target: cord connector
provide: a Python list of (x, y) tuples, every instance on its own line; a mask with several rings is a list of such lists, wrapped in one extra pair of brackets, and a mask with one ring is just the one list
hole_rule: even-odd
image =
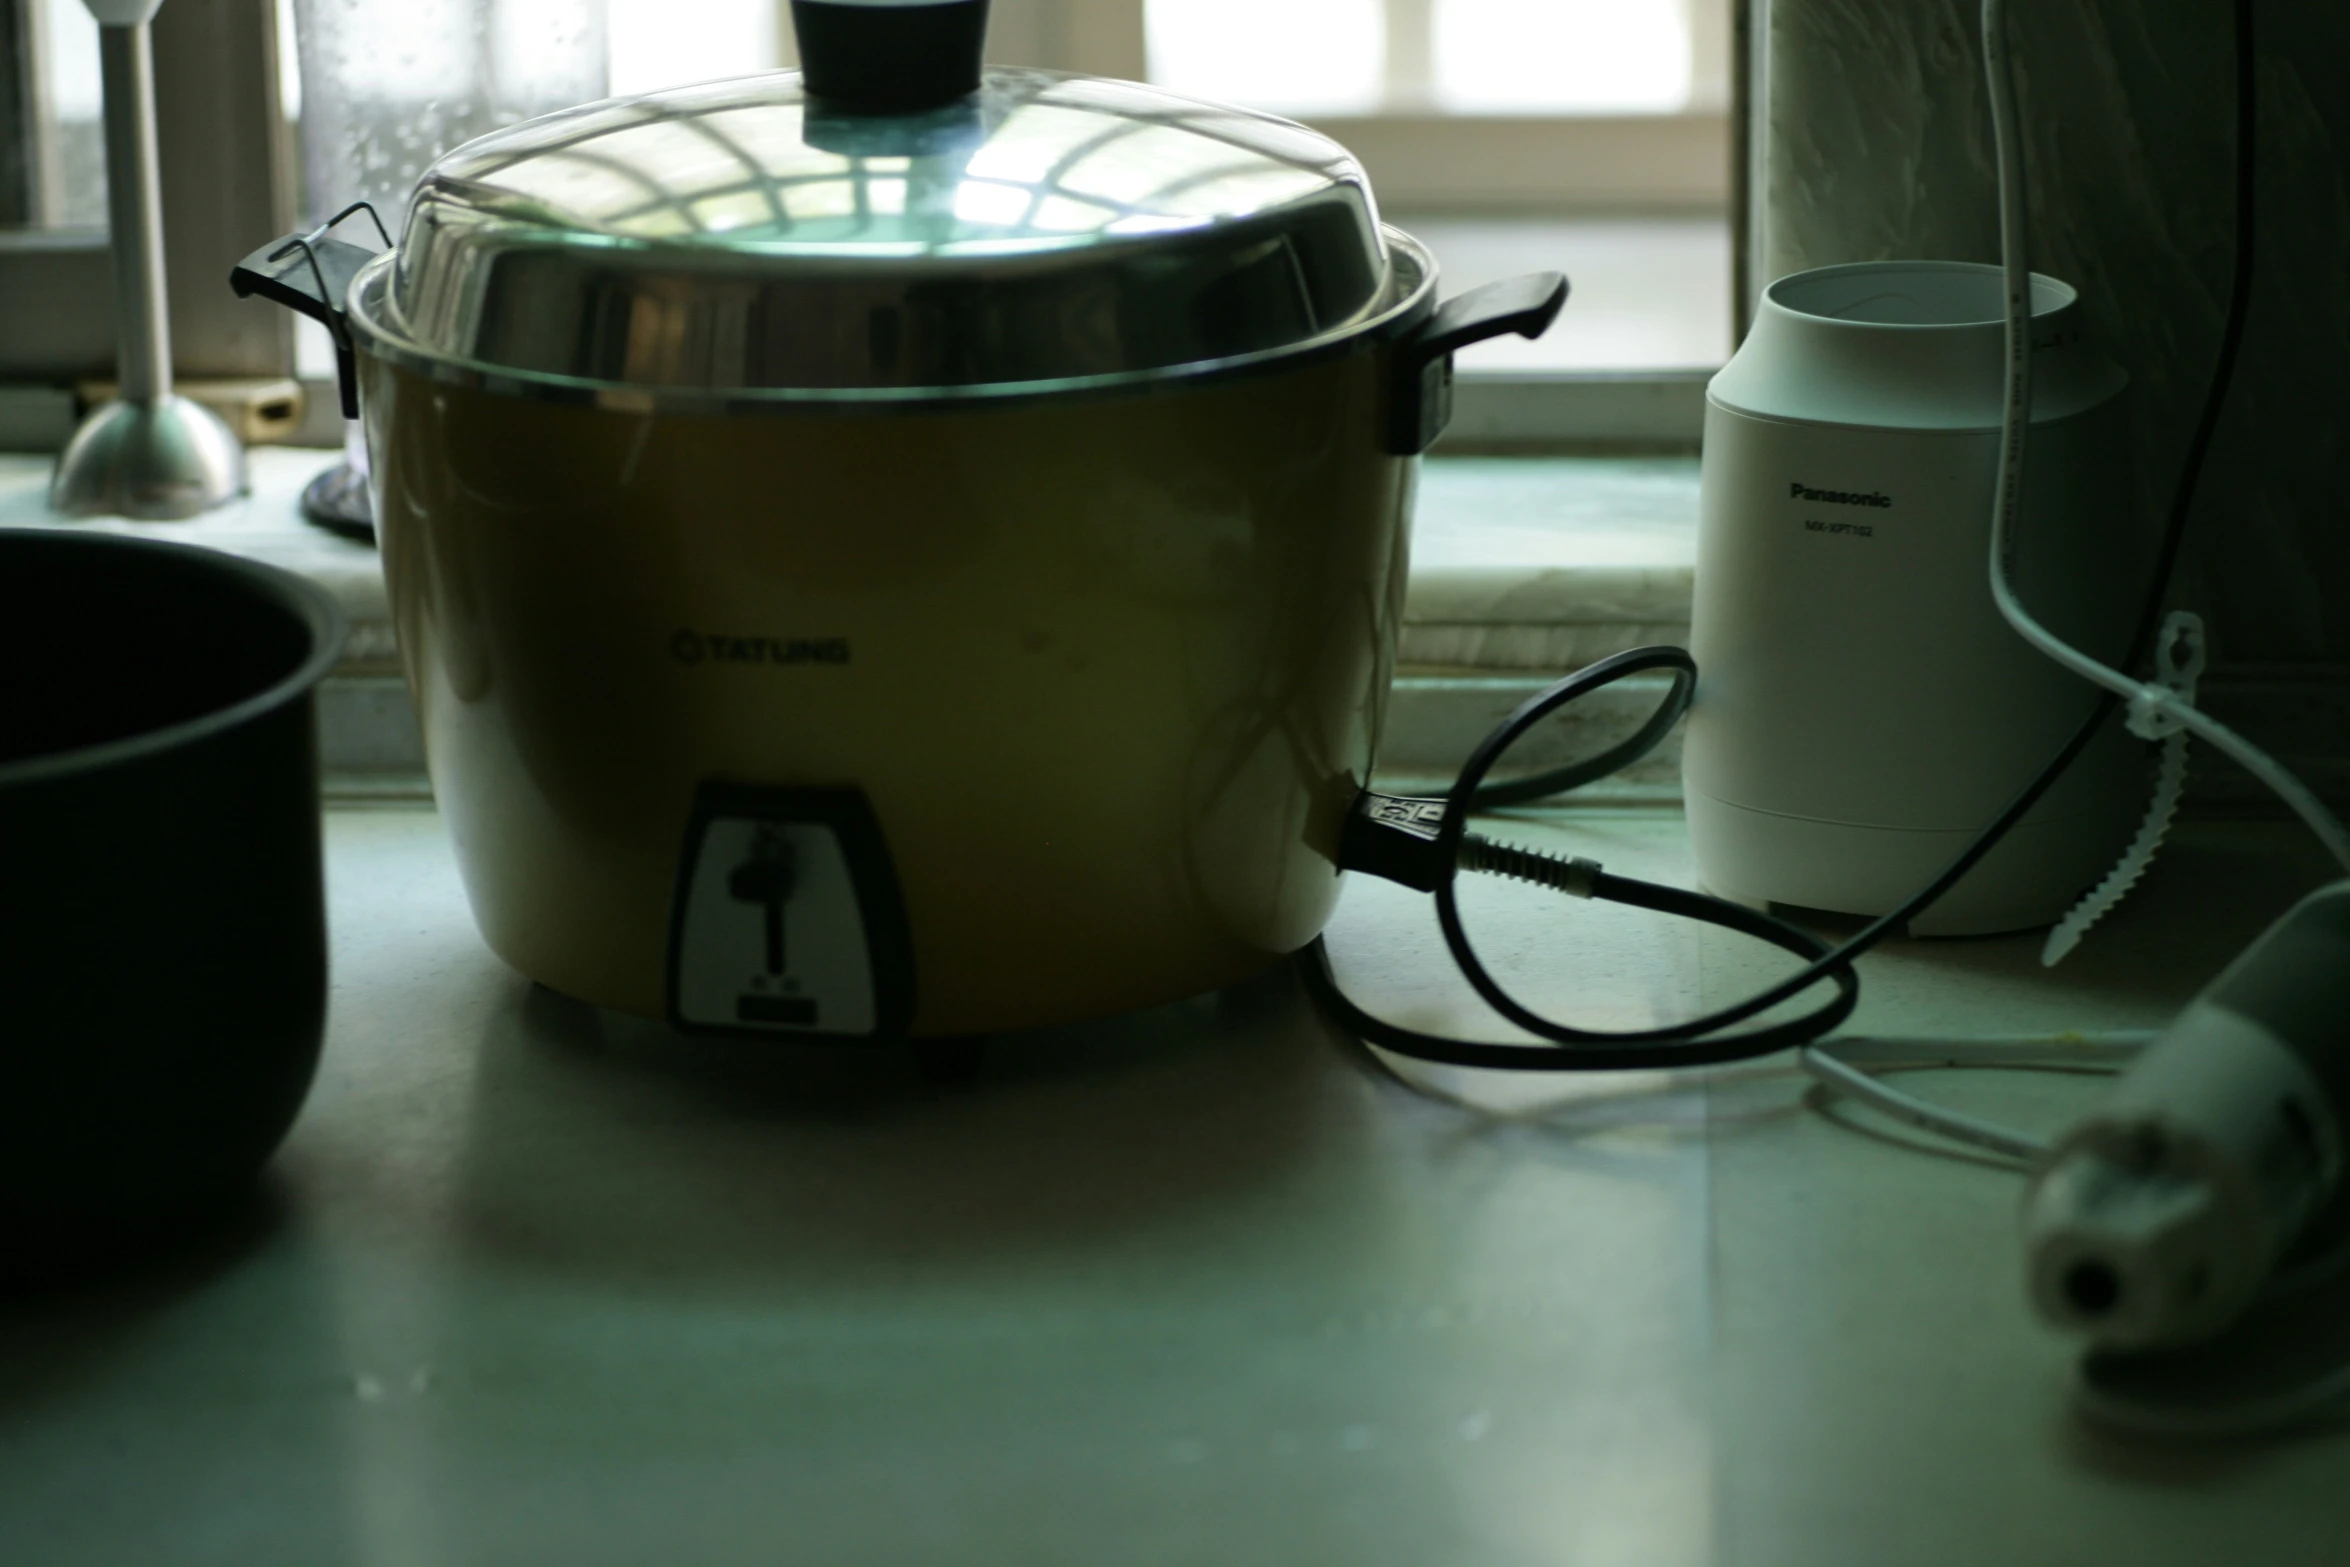
[(1560, 857), (1516, 845), (1501, 843), (1473, 833), (1464, 835), (1460, 862), (1462, 869), (1521, 880), (1586, 900), (1596, 897), (1603, 868), (1599, 862), (1585, 857)]
[[(1435, 891), (1445, 869), (1437, 843), (1447, 803), (1444, 799), (1392, 796), (1365, 789), (1360, 793), (1341, 833), (1338, 862), (1340, 870), (1361, 870), (1421, 891)], [(1603, 867), (1589, 858), (1565, 858), (1468, 834), (1461, 837), (1459, 869), (1523, 880), (1585, 899), (1595, 897)]]
[(1425, 893), (1436, 889), (1444, 870), (1436, 842), (1446, 806), (1444, 799), (1394, 796), (1366, 789), (1359, 793), (1340, 833), (1338, 869), (1363, 871)]

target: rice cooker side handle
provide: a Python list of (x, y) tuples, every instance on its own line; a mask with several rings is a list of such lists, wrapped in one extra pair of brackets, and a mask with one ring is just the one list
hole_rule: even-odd
[(354, 203), (315, 230), (283, 236), (249, 255), (232, 270), (229, 281), (238, 297), (258, 296), (322, 322), (335, 344), (342, 413), (347, 420), (359, 415), (355, 362), (345, 308), (353, 278), (375, 255), (359, 246), (329, 237), (329, 231), (348, 217), (365, 210), (389, 249), (389, 234), (369, 203)]
[(1453, 398), (1453, 352), (1470, 344), (1513, 332), (1529, 339), (1541, 337), (1561, 312), (1570, 288), (1564, 274), (1544, 271), (1485, 285), (1444, 303), (1397, 346), (1387, 448), (1395, 455), (1412, 456), (1426, 451), (1450, 421)]

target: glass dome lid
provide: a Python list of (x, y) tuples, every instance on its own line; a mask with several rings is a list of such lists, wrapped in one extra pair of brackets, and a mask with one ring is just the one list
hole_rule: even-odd
[(350, 319), (370, 347), (389, 356), (593, 386), (688, 392), (903, 396), (908, 390), (1005, 391), (1167, 374), (1350, 339), (1425, 297), (1431, 268), (1410, 241), (1381, 227), (1363, 170), (1337, 143), (1290, 122), (1116, 81), (994, 67), (976, 94), (915, 114), (850, 113), (805, 93), (799, 73), (777, 73), (584, 106), (478, 139), (445, 156), (417, 186), (400, 247), (359, 276)]

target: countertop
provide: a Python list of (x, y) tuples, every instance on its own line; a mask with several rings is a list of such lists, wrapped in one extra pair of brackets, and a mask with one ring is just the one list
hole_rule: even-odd
[[(2350, 1435), (2336, 1427), (2263, 1443), (2183, 1445), (2107, 1433), (2070, 1406), (2070, 1346), (2035, 1326), (2021, 1295), (2014, 1170), (1941, 1150), (1857, 1112), (1822, 1113), (1783, 1060), (1735, 1070), (1535, 1081), (1384, 1066), (1317, 1020), (1288, 968), (1220, 993), (1112, 1021), (996, 1041), (976, 1083), (926, 1082), (901, 1055), (688, 1040), (536, 990), (480, 944), (431, 811), (339, 809), (327, 818), (335, 971), (330, 1031), (315, 1093), (251, 1208), (216, 1242), (125, 1282), (0, 1306), (0, 1560), (12, 1563), (957, 1563), (1478, 1564), (2339, 1563), (2350, 1559)], [(2153, 1026), (2324, 868), (2281, 825), (2197, 823), (2071, 962), (2042, 974), (2032, 939), (1899, 944), (1870, 961), (1860, 1029), (1959, 1036)], [(1723, 934), (1481, 882), (1471, 924), (1536, 993), (1597, 1022), (1634, 1023), (1732, 994), (1771, 962)], [(1497, 1033), (1442, 967), (1424, 899), (1357, 877), (1330, 934), (1342, 978), (1374, 1009), (1425, 1026)], [(1509, 827), (1639, 875), (1688, 875), (1678, 817), (1626, 809), (1550, 816)], [(2052, 1129), (2096, 1093), (2093, 1078), (1942, 1071), (1911, 1079), (1963, 1108)]]

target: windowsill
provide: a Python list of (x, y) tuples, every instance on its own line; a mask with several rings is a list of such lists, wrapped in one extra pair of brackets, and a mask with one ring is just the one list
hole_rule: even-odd
[(1629, 645), (1686, 637), (1695, 559), (1698, 468), (1696, 457), (1571, 457), (1538, 458), (1435, 457), (1424, 463), (1414, 523), (1412, 576), (1398, 661), (1412, 673), (1557, 674)]
[[(1413, 569), (1400, 662), (1416, 670), (1558, 671), (1586, 661), (1620, 627), (1655, 628), (1668, 635), (1686, 630), (1695, 546), (1697, 463), (1695, 457), (1437, 457), (1424, 462), (1414, 522)], [(301, 489), (337, 457), (329, 451), (303, 447), (259, 447), (248, 453), (253, 493), (199, 519), (159, 523), (110, 518), (68, 522), (49, 512), (46, 495), (54, 460), (46, 455), (0, 454), (0, 526), (63, 526), (205, 545), (300, 572), (333, 591), (353, 625), (346, 666), (390, 665), (396, 658), (379, 558), (373, 549), (311, 526), (298, 515)]]
[(342, 606), (352, 628), (342, 667), (347, 671), (393, 668), (397, 660), (379, 557), (371, 547), (343, 539), (304, 522), (299, 513), (300, 493), (309, 480), (339, 458), (337, 453), (316, 448), (256, 447), (247, 452), (251, 493), (204, 516), (176, 522), (137, 522), (113, 517), (68, 522), (48, 510), (47, 489), (56, 458), (45, 454), (0, 454), (0, 526), (55, 526), (202, 545), (286, 568), (326, 586)]
[(1475, 218), (1448, 211), (1401, 208), (1389, 201), (1382, 214), (1429, 248), (1438, 263), (1440, 291), (1448, 297), (1530, 272), (1562, 271), (1572, 286), (1567, 309), (1540, 338), (1499, 337), (1464, 348), (1456, 361), (1464, 377), (1529, 374), (1622, 377), (1629, 373), (1650, 375), (1723, 365), (1734, 349), (1732, 246), (1727, 216), (1603, 217), (1590, 214)]
[[(1546, 679), (1624, 646), (1685, 639), (1694, 551), (1697, 464), (1691, 457), (1436, 458), (1424, 465), (1415, 525), (1415, 565), (1399, 650), (1400, 674), (1382, 752), (1383, 778), (1399, 787), (1418, 787), (1447, 774), (1487, 728)], [(322, 747), (332, 789), (342, 796), (412, 795), (422, 790), (422, 748), (398, 673), (389, 605), (376, 552), (307, 524), (299, 516), (300, 489), (336, 455), (316, 448), (262, 447), (249, 453), (253, 494), (202, 518), (164, 524), (107, 519), (63, 524), (46, 509), (51, 457), (0, 454), (0, 524), (89, 528), (211, 546), (296, 571), (334, 592), (352, 625), (346, 658), (321, 698)], [(1678, 752), (1669, 746), (1618, 791), (1619, 798), (1670, 799)]]
[[(1439, 790), (1475, 744), (1521, 702), (1561, 674), (1628, 646), (1687, 642), (1696, 545), (1698, 466), (1695, 456), (1436, 457), (1424, 463), (1414, 527), (1414, 564), (1378, 776), (1384, 788)], [(353, 625), (346, 659), (320, 698), (322, 749), (331, 792), (342, 798), (422, 796), (422, 747), (400, 675), (379, 559), (372, 549), (329, 535), (299, 519), (299, 491), (335, 454), (320, 449), (276, 447), (251, 452), (253, 495), (200, 519), (177, 523), (57, 522), (45, 505), (52, 457), (0, 453), (0, 524), (91, 528), (208, 545), (298, 571), (333, 591)], [(2350, 671), (2334, 665), (2217, 667), (2202, 683), (2202, 706), (2270, 750), (2329, 800), (2350, 803)], [(1679, 800), (1678, 734), (1636, 767), (1578, 797), (1615, 803), (1670, 804)], [(2198, 768), (2191, 803), (2202, 814), (2274, 814), (2267, 792), (2231, 765), (2206, 757)], [(1627, 681), (1621, 699), (1637, 703), (1642, 693)]]

